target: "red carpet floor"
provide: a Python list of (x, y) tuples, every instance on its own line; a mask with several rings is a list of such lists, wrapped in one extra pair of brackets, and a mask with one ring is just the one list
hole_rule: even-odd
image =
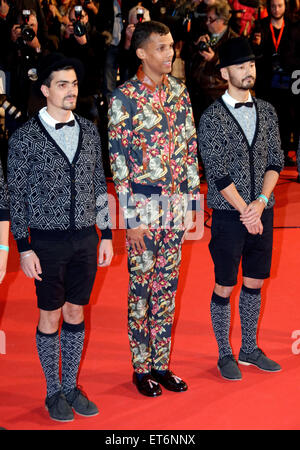
[[(280, 363), (283, 369), (280, 373), (269, 374), (252, 367), (241, 366), (243, 380), (236, 382), (223, 381), (217, 370), (217, 348), (210, 321), (209, 306), (214, 282), (213, 269), (208, 250), (210, 231), (206, 227), (202, 240), (186, 242), (183, 247), (183, 261), (177, 299), (177, 309), (171, 361), (172, 370), (188, 382), (190, 390), (181, 394), (164, 391), (160, 398), (149, 399), (138, 394), (131, 381), (132, 373), (127, 335), (127, 265), (123, 231), (114, 232), (115, 258), (110, 268), (99, 270), (90, 305), (86, 309), (87, 337), (79, 383), (100, 408), (98, 417), (88, 419), (77, 416), (73, 423), (61, 424), (50, 420), (44, 408), (45, 385), (35, 346), (35, 329), (38, 317), (33, 281), (26, 278), (20, 270), (17, 252), (12, 238), (8, 274), (0, 291), (0, 426), (10, 430), (238, 430), (283, 430), (300, 429), (299, 405), (300, 401), (300, 309), (299, 305), (300, 205), (300, 185), (294, 182), (296, 171), (291, 169), (283, 172), (276, 190), (277, 200), (272, 278), (266, 282), (263, 291), (263, 302), (258, 334), (258, 343), (268, 355)], [(239, 285), (232, 297), (232, 322), (231, 341), (235, 354), (238, 354), (241, 340), (238, 307)]]

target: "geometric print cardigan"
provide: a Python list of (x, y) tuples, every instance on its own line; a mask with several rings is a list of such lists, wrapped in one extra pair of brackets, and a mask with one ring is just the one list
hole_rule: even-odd
[(8, 193), (7, 186), (5, 182), (2, 166), (1, 161), (0, 162), (0, 221), (8, 221), (10, 220), (9, 207)]
[(10, 200), (11, 229), (18, 246), (20, 252), (30, 249), (29, 236), (29, 228), (31, 236), (40, 234), (46, 239), (56, 237), (63, 238), (68, 233), (90, 228), (96, 224), (102, 232), (102, 238), (111, 239), (110, 220), (108, 206), (107, 187), (102, 162), (100, 137), (96, 128), (93, 123), (77, 115), (75, 117), (80, 127), (78, 146), (73, 160), (71, 164), (65, 154), (46, 130), (37, 115), (14, 132), (9, 141), (8, 168), (8, 185)]
[[(257, 118), (254, 138), (250, 146), (242, 129), (221, 98), (211, 104), (201, 117), (198, 132), (198, 140), (199, 148), (204, 165), (208, 186), (207, 201), (208, 207), (219, 210), (235, 210), (232, 206), (227, 202), (220, 192), (233, 182), (240, 195), (247, 204), (255, 200), (261, 194), (264, 176), (267, 170), (281, 171), (284, 163), (284, 158), (282, 150), (276, 112), (272, 105), (262, 100), (253, 98)], [(271, 208), (276, 203), (272, 192), (267, 207)]]

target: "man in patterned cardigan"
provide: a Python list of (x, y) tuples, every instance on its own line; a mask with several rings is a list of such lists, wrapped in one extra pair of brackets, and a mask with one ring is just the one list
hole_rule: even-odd
[(239, 307), (242, 331), (242, 344), (239, 356), (239, 363), (247, 365), (253, 364), (262, 370), (271, 372), (280, 371), (280, 366), (265, 356), (261, 349), (257, 347), (256, 334), (261, 302), (261, 291), (263, 280), (269, 277), (272, 256), (274, 189), (283, 166), (283, 154), (281, 147), (277, 118), (274, 108), (266, 102), (252, 97), (249, 90), (253, 88), (256, 76), (254, 56), (247, 40), (243, 38), (234, 38), (223, 45), (220, 51), (220, 67), (223, 78), (228, 81), (228, 91), (205, 111), (200, 121), (198, 138), (199, 145), (205, 168), (208, 185), (207, 204), (213, 210), (211, 236), (209, 247), (215, 268), (215, 285), (211, 301), (211, 318), (219, 349), (218, 367), (223, 377), (232, 380), (241, 379), (241, 373), (233, 356), (229, 340), (230, 316), (230, 295), (237, 280), (239, 264), (242, 258), (243, 284), (240, 296)]
[(153, 397), (162, 394), (159, 383), (169, 390), (180, 392), (187, 390), (187, 384), (169, 370), (171, 335), (181, 252), (181, 244), (185, 234), (192, 226), (194, 202), (199, 194), (199, 182), (196, 135), (190, 102), (185, 85), (168, 75), (172, 68), (173, 40), (168, 27), (158, 22), (144, 22), (136, 26), (132, 40), (133, 47), (142, 63), (136, 75), (114, 92), (109, 113), (109, 140), (111, 165), (116, 188), (127, 225), (128, 263), (130, 276), (128, 300), (129, 304), (128, 331), (134, 371), (134, 381), (140, 393)]
[[(40, 316), (36, 334), (36, 343), (41, 364), (45, 375), (47, 386), (46, 406), (52, 419), (60, 421), (73, 421), (73, 410), (81, 415), (90, 416), (98, 414), (97, 406), (89, 400), (77, 386), (77, 376), (84, 340), (84, 319), (83, 306), (88, 304), (97, 269), (97, 253), (98, 235), (95, 228), (95, 223), (101, 229), (102, 237), (99, 252), (99, 266), (109, 266), (113, 254), (107, 196), (106, 182), (102, 165), (100, 138), (95, 125), (71, 111), (75, 108), (78, 92), (78, 78), (82, 76), (81, 62), (53, 53), (44, 59), (39, 70), (38, 84), (47, 101), (47, 106), (14, 133), (9, 142), (8, 173), (8, 183), (11, 205), (12, 232), (16, 240), (24, 273), (35, 281)], [(59, 371), (60, 347), (61, 351), (62, 378), (60, 382)], [(60, 340), (58, 332), (61, 313), (63, 317)]]

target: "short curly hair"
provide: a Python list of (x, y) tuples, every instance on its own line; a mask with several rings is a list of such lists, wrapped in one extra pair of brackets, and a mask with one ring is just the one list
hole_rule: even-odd
[(131, 48), (135, 51), (143, 46), (149, 39), (151, 34), (167, 35), (170, 31), (169, 27), (163, 23), (155, 21), (148, 21), (142, 22), (137, 24), (133, 33), (131, 43)]

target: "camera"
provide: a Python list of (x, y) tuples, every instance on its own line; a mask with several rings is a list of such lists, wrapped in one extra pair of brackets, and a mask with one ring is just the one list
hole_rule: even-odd
[(74, 33), (76, 36), (80, 37), (86, 34), (87, 30), (86, 31), (86, 26), (81, 22), (82, 16), (82, 6), (76, 6), (74, 7), (75, 17), (75, 21), (73, 25)]
[(217, 40), (218, 39), (213, 38), (208, 41), (209, 42), (201, 41), (199, 42), (198, 46), (198, 50), (201, 52), (206, 51), (210, 48), (211, 48), (216, 44)]
[(138, 22), (142, 22), (144, 18), (144, 9), (142, 8), (138, 8), (137, 11), (137, 20)]
[(23, 10), (22, 13), (23, 22), (24, 22), (21, 26), (21, 34), (24, 41), (28, 42), (32, 41), (35, 37), (36, 36), (34, 30), (28, 25), (30, 14), (30, 10)]

